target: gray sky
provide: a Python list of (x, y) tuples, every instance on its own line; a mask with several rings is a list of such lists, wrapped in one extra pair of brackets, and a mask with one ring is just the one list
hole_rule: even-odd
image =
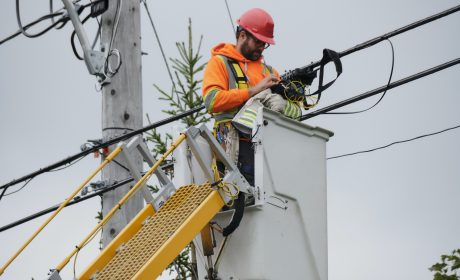
[[(402, 279), (433, 279), (427, 268), (438, 261), (440, 255), (460, 247), (460, 223), (459, 219), (460, 175), (460, 129), (370, 153), (328, 161), (328, 208), (329, 280)], [(84, 64), (73, 56), (69, 41), (72, 28), (70, 24), (63, 29), (51, 31), (35, 40), (20, 36), (0, 46), (0, 126), (3, 134), (0, 147), (0, 183), (3, 184), (76, 153), (86, 140), (101, 138), (101, 93), (95, 91), (95, 78), (89, 75)], [(276, 44), (265, 51), (266, 61), (280, 71), (305, 65), (320, 58), (324, 47), (341, 51), (367, 40), (459, 4), (459, 1), (395, 1), (366, 1), (362, 0), (340, 1), (229, 1), (229, 6), (234, 20), (248, 8), (261, 7), (271, 13), (275, 21)], [(390, 91), (378, 106), (365, 113), (346, 116), (322, 116), (307, 120), (308, 124), (320, 126), (335, 132), (328, 144), (328, 157), (368, 149), (455, 126), (460, 123), (458, 84), (460, 66), (456, 66)], [(2, 279), (43, 279), (49, 268), (55, 267), (96, 224), (94, 217), (100, 208), (100, 199), (93, 199), (64, 210), (7, 270)], [(224, 1), (203, 0), (175, 2), (148, 2), (167, 57), (177, 57), (175, 42), (186, 40), (188, 17), (192, 18), (196, 43), (200, 34), (204, 36), (202, 48), (203, 63), (209, 58), (209, 49), (221, 41), (234, 42), (234, 37)], [(394, 81), (460, 56), (460, 42), (458, 32), (460, 17), (458, 13), (391, 39), (395, 49)], [(62, 201), (99, 165), (99, 159), (88, 156), (73, 167), (37, 177), (20, 192), (3, 198), (0, 202), (0, 227)], [(392, 51), (386, 41), (373, 47), (343, 58), (344, 73), (322, 98), (320, 108), (386, 84), (390, 73)], [(150, 55), (143, 57), (143, 85), (144, 113), (148, 113), (154, 122), (165, 117), (160, 111), (167, 105), (159, 101), (153, 83), (169, 89), (170, 81), (149, 21), (142, 8), (142, 49)], [(0, 234), (0, 265), (4, 264), (43, 221), (44, 217)], [(0, 39), (4, 38), (17, 30), (14, 1), (4, 1), (1, 11)], [(21, 0), (22, 22), (29, 22), (48, 12), (48, 1)], [(80, 254), (77, 263), (78, 272), (96, 255), (98, 246), (96, 241)], [(347, 111), (363, 109), (373, 104), (378, 96), (341, 109)], [(72, 276), (72, 262), (63, 273), (67, 280)], [(94, 32), (94, 22), (87, 25), (88, 32)]]

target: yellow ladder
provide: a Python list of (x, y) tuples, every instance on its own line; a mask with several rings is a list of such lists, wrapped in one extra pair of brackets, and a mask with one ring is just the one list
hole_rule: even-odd
[(193, 239), (224, 205), (224, 201), (218, 191), (209, 184), (189, 185), (179, 188), (175, 194), (169, 198), (164, 206), (156, 213), (152, 205), (148, 204), (114, 240), (105, 248), (94, 262), (80, 275), (78, 279), (110, 280), (123, 279), (154, 279), (161, 274), (166, 267), (170, 264), (186, 245), (190, 243)]

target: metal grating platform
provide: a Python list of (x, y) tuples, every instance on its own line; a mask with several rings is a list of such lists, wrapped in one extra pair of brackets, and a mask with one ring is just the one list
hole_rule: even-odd
[[(217, 193), (209, 184), (199, 186), (195, 185), (189, 185), (181, 187), (156, 214), (147, 219), (141, 228), (122, 248), (115, 256), (100, 272), (95, 274), (91, 279), (103, 280), (132, 279), (139, 275), (139, 271), (144, 270), (147, 263), (152, 261), (152, 258), (176, 232), (181, 227), (187, 222), (198, 207), (204, 207), (203, 203), (212, 193), (220, 197)], [(200, 220), (200, 225), (197, 225), (198, 231), (191, 236), (192, 239), (199, 231), (202, 228)], [(212, 207), (217, 212), (223, 204), (219, 205)], [(181, 250), (179, 247), (179, 252), (169, 253), (172, 256), (176, 256)], [(174, 257), (170, 260), (168, 260), (166, 266), (174, 259)], [(151, 280), (158, 275), (150, 275)], [(190, 240), (185, 242), (185, 246)], [(162, 267), (160, 272), (166, 267)], [(209, 219), (215, 214), (214, 212)], [(207, 214), (206, 218), (211, 215)], [(208, 219), (203, 225), (209, 221)], [(165, 262), (164, 257), (162, 261)]]

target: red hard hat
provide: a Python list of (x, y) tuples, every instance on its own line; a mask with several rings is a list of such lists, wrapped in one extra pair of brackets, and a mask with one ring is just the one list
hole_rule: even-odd
[(271, 16), (267, 12), (262, 9), (258, 8), (254, 8), (247, 11), (237, 20), (237, 24), (244, 29), (248, 31), (255, 37), (259, 40), (269, 44), (275, 45), (274, 36), (274, 22)]

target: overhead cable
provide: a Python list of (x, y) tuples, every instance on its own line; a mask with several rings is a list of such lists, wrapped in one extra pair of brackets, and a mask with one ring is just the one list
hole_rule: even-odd
[[(54, 13), (53, 2), (55, 0), (49, 0), (49, 6), (50, 14), (53, 14)], [(65, 23), (64, 23), (60, 26), (55, 27), (55, 29), (62, 29), (65, 25)], [(52, 18), (50, 19), (52, 24), (55, 24), (55, 22), (54, 18)], [(64, 8), (62, 8), (57, 11), (58, 12), (62, 10), (64, 10)], [(75, 3), (78, 1), (73, 2)], [(80, 0), (78, 0), (79, 3)]]
[(231, 24), (232, 25), (233, 33), (236, 33), (235, 27), (233, 21), (231, 13), (229, 7), (227, 0), (224, 0), (226, 5), (227, 10)]
[[(0, 194), (0, 202), (2, 198), (16, 193), (20, 191), (26, 187), (34, 177), (33, 177), (29, 179), (18, 189), (10, 192), (11, 193), (6, 193), (7, 188), (3, 189), (3, 190)], [(50, 172), (55, 172), (60, 171), (64, 169), (66, 169), (75, 164), (84, 158), (86, 155), (79, 158), (72, 162), (69, 162), (67, 166), (65, 166), (48, 171)]]
[(373, 108), (381, 102), (385, 95), (391, 82), (394, 71), (394, 61), (395, 63), (394, 49), (393, 45), (390, 39), (387, 39), (387, 40), (390, 44), (392, 52), (392, 60), (390, 74), (385, 91), (383, 93), (379, 99), (375, 104), (368, 108), (363, 110), (348, 112), (329, 112), (323, 114), (355, 114), (365, 112)]
[[(64, 11), (64, 7), (56, 11), (53, 11), (53, 0), (50, 0), (50, 14), (43, 16), (36, 20), (24, 26), (22, 23), (20, 9), (19, 0), (16, 0), (16, 17), (19, 29), (18, 31), (4, 39), (0, 40), (0, 45), (22, 34), (27, 37), (31, 38), (35, 38), (40, 36), (44, 34), (53, 28), (62, 29), (66, 25), (69, 20), (68, 14)], [(26, 32), (26, 30), (42, 21), (49, 19), (53, 23), (41, 31), (35, 34), (31, 34)], [(77, 11), (79, 15), (85, 8), (89, 7), (92, 3), (84, 5), (79, 5)], [(63, 16), (55, 22), (54, 18), (58, 16)], [(80, 2), (80, 0), (77, 0), (72, 3)]]
[[(75, 40), (76, 30), (73, 30), (72, 34), (71, 35), (71, 46), (74, 54), (78, 60), (84, 60), (83, 56), (80, 56), (77, 51), (75, 44)], [(94, 49), (98, 40), (101, 35), (101, 25), (98, 19), (96, 18), (98, 25), (98, 31), (97, 29), (96, 35), (91, 46), (91, 49)], [(90, 13), (80, 22), (83, 24), (85, 24), (93, 15)], [(52, 1), (54, 0), (49, 0)]]
[(89, 149), (68, 157), (55, 163), (45, 167), (41, 168), (38, 170), (22, 177), (18, 179), (13, 180), (1, 186), (0, 185), (0, 190), (4, 189), (24, 181), (41, 174), (48, 172), (57, 168), (61, 166), (69, 163), (82, 157), (97, 151), (102, 148), (110, 146), (119, 142), (130, 138), (137, 135), (156, 128), (169, 123), (176, 121), (193, 114), (203, 109), (204, 105), (190, 110), (162, 120), (151, 124), (141, 129), (124, 134), (107, 141), (100, 144), (96, 145)]
[[(395, 36), (411, 30), (426, 24), (444, 17), (454, 13), (460, 11), (460, 5), (456, 6), (436, 14), (415, 22), (382, 35), (369, 40), (339, 53), (338, 54), (340, 58), (372, 46), (378, 43)], [(321, 60), (300, 68), (302, 69), (313, 68), (321, 65)]]
[[(141, 129), (122, 135), (85, 151), (72, 156), (34, 172), (0, 186), (0, 190), (4, 189), (38, 175), (49, 171), (92, 152), (96, 151), (101, 148), (106, 147), (147, 131), (180, 119), (187, 116), (191, 115), (204, 109), (204, 105), (171, 117), (147, 126)], [(363, 94), (357, 97), (340, 102), (301, 117), (299, 121), (302, 121), (344, 106), (384, 91), (444, 69), (459, 63), (459, 59), (457, 59), (417, 74)], [(460, 11), (460, 5), (454, 7), (419, 21), (413, 23), (365, 42), (340, 53), (340, 56), (344, 56), (371, 46), (389, 38), (420, 26), (454, 13)], [(322, 61), (318, 61), (304, 67), (315, 67), (320, 65)]]
[(156, 29), (151, 15), (146, 0), (142, 0), (143, 3), (151, 23), (154, 33), (156, 38), (165, 64), (170, 78), (172, 84), (173, 90), (174, 92), (176, 89), (176, 87), (171, 71), (164, 51), (158, 33)]
[(460, 128), (460, 125), (455, 125), (457, 126), (452, 127), (439, 131), (427, 134), (422, 135), (412, 138), (409, 139), (396, 141), (386, 145), (379, 147), (361, 151), (334, 156), (327, 158), (327, 160), (335, 159), (350, 156), (359, 154), (372, 152), (378, 150), (387, 148), (393, 145), (398, 144), (409, 142), (419, 139), (439, 134), (455, 129)]
[(5, 197), (11, 195), (20, 191), (26, 187), (30, 182), (33, 178), (31, 178), (27, 180), (20, 188), (9, 193), (6, 193), (6, 189), (4, 189), (4, 190), (0, 195), (0, 201), (5, 195)]
[[(452, 130), (460, 128), (460, 124), (452, 127), (435, 132), (431, 133), (425, 134), (415, 137), (409, 139), (396, 141), (386, 145), (366, 150), (344, 154), (336, 156), (328, 157), (327, 160), (335, 159), (359, 154), (372, 152), (378, 150), (387, 148), (393, 145), (409, 142), (423, 138), (432, 136), (446, 132)], [(77, 204), (91, 198), (98, 196), (122, 186), (133, 181), (133, 178), (129, 178), (116, 182), (110, 186), (100, 190), (88, 195), (81, 197), (77, 197), (66, 205), (66, 207), (72, 205)], [(59, 205), (55, 205), (31, 215), (23, 218), (7, 225), (0, 227), (0, 232), (10, 229), (52, 212), (57, 209), (58, 209)], [(171, 163), (166, 165), (162, 166), (163, 169), (171, 168), (173, 164)]]
[[(63, 16), (65, 14), (61, 12), (57, 12), (55, 13), (54, 13), (43, 16), (36, 20), (24, 26), (23, 25), (23, 30), (27, 30), (28, 29), (34, 25), (44, 20), (45, 20), (59, 16)], [(49, 27), (39, 33), (40, 35), (45, 33), (52, 28), (60, 23), (64, 25), (68, 22), (69, 17), (62, 17), (61, 19), (55, 22)], [(22, 34), (22, 30), (18, 30), (18, 31), (11, 35), (0, 41), (0, 45)]]
[[(133, 178), (129, 178), (115, 183), (108, 187), (87, 195), (79, 197), (77, 197), (68, 203), (65, 207), (80, 203), (94, 197), (99, 196), (105, 193), (113, 190), (124, 185), (133, 181)], [(30, 221), (47, 214), (52, 212), (59, 208), (60, 203), (59, 205), (52, 206), (36, 213), (23, 218), (11, 223), (4, 226), (0, 227), (0, 232), (10, 229)]]
[[(134, 136), (180, 119), (187, 116), (191, 115), (205, 108), (203, 105), (177, 115), (152, 124), (138, 130), (127, 133), (100, 144), (82, 152), (72, 156), (46, 167), (40, 169), (34, 172), (0, 186), (0, 190), (11, 186), (43, 173), (47, 172), (81, 157), (94, 152), (100, 149), (130, 138)], [(299, 121), (303, 121), (350, 104), (372, 96), (385, 91), (437, 72), (445, 69), (460, 63), (460, 58), (458, 58), (453, 60), (402, 79), (392, 83), (340, 102), (334, 104), (305, 115), (300, 118)]]
[[(76, 204), (97, 196), (100, 196), (105, 193), (111, 191), (127, 184), (135, 180), (131, 177), (132, 178), (128, 178), (114, 182), (112, 185), (106, 187), (87, 195), (83, 196), (76, 197), (65, 206), (65, 207)], [(54, 211), (58, 208), (60, 204), (58, 205), (52, 206), (36, 213), (23, 218), (11, 223), (4, 226), (0, 227), (0, 232), (13, 228), (22, 224), (30, 221)], [(172, 163), (169, 163), (161, 166), (163, 170), (171, 169), (174, 164)], [(142, 176), (146, 173), (141, 173)]]
[(27, 30), (25, 30), (21, 20), (20, 7), (19, 0), (15, 0), (16, 6), (15, 5), (16, 10), (16, 17), (19, 29), (20, 32), (25, 36), (30, 38), (34, 38), (40, 36), (55, 26), (56, 22), (54, 23), (49, 27), (43, 31), (36, 34), (30, 34), (25, 31)]
[(353, 97), (339, 102), (315, 111), (311, 113), (307, 114), (303, 116), (298, 120), (302, 121), (320, 115), (356, 102), (361, 100), (375, 95), (388, 90), (421, 78), (445, 69), (460, 63), (460, 58), (458, 58), (445, 63), (431, 68), (399, 80), (392, 83), (375, 89)]

